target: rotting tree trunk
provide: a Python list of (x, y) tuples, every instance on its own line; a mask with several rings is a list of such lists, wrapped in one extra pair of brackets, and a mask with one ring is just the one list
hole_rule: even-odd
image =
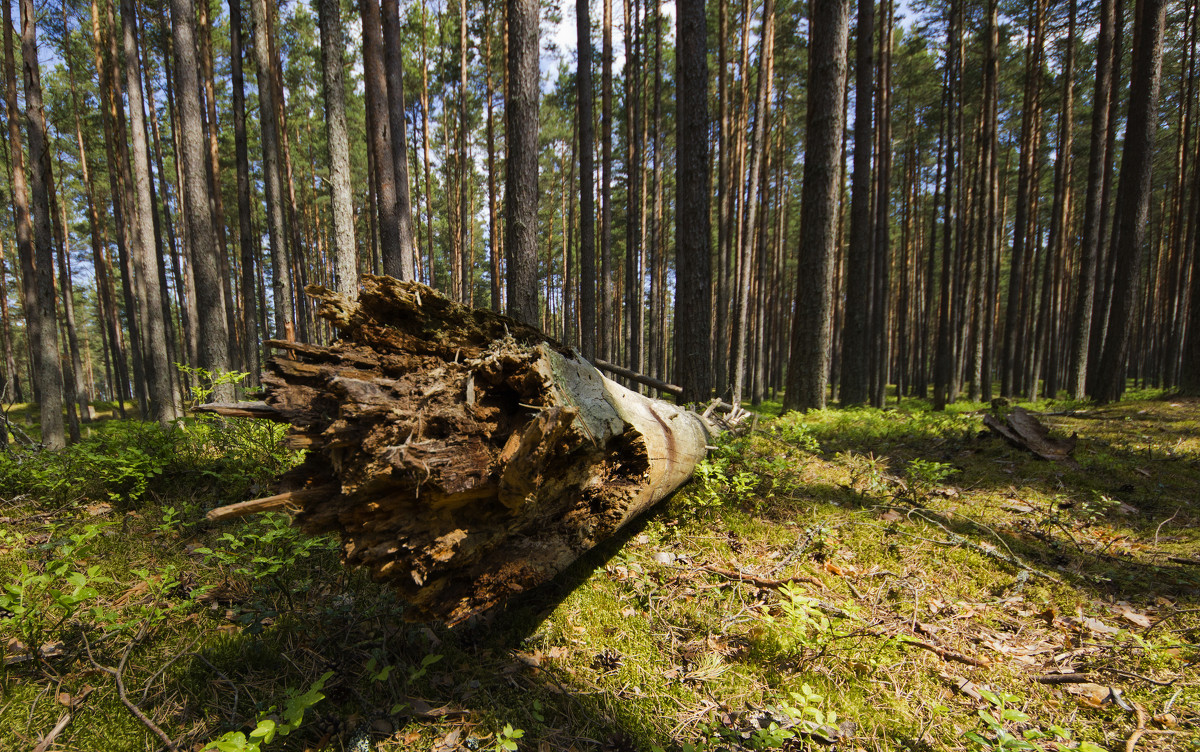
[(320, 314), (337, 328), (342, 339), (328, 347), (274, 341), (289, 353), (269, 359), (266, 402), (206, 406), (209, 411), (231, 416), (270, 418), (292, 423), (286, 444), (308, 450), (305, 462), (281, 478), (279, 495), (212, 511), (210, 520), (288, 506), (298, 508), (296, 523), (309, 532), (340, 532), (346, 563), (369, 567), (376, 579), (390, 583), (413, 605), (409, 617), (455, 623), (553, 578), (574, 560), (683, 484), (704, 454), (715, 426), (707, 419), (666, 402), (646, 398), (607, 379), (579, 355), (508, 317), (455, 304), (421, 284), (365, 275), (357, 302), (315, 286), (308, 291), (321, 301)]

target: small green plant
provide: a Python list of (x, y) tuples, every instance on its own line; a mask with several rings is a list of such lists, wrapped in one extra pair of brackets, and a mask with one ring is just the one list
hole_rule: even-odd
[(510, 724), (506, 724), (496, 735), (496, 744), (494, 749), (501, 752), (515, 752), (518, 748), (517, 740), (523, 738), (525, 734), (524, 730), (515, 728)]
[(262, 746), (271, 742), (278, 736), (287, 736), (302, 725), (305, 712), (326, 697), (322, 691), (326, 682), (334, 675), (331, 670), (324, 674), (303, 693), (289, 691), (285, 706), (281, 714), (276, 713), (276, 706), (272, 705), (269, 710), (259, 715), (256, 727), (248, 735), (242, 732), (228, 732), (219, 738), (208, 743), (202, 750), (217, 750), (217, 752), (260, 752)]
[(0, 611), (9, 615), (0, 618), (0, 623), (9, 623), (32, 650), (36, 649), (85, 603), (99, 595), (95, 585), (112, 581), (99, 574), (100, 565), (91, 565), (85, 572), (73, 571), (70, 562), (63, 560), (49, 562), (40, 573), (23, 562), (19, 573), (0, 588)]
[(948, 463), (926, 460), (917, 458), (910, 461), (907, 466), (906, 471), (909, 486), (907, 492), (912, 501), (919, 503), (927, 499), (930, 494), (949, 477), (959, 472), (957, 468)]
[(283, 579), (284, 575), (295, 575), (298, 562), (315, 554), (335, 551), (335, 543), (330, 536), (318, 537), (306, 535), (291, 525), (288, 515), (278, 513), (266, 513), (236, 534), (226, 532), (210, 547), (197, 548), (195, 552), (206, 555), (205, 559), (253, 581), (268, 581), (287, 597), (289, 606), (293, 606), (290, 591)]
[(887, 467), (886, 460), (877, 457), (872, 453), (866, 455), (851, 451), (837, 453), (835, 459), (838, 463), (844, 466), (850, 475), (852, 487), (858, 490), (861, 498), (865, 499), (885, 495), (889, 489), (889, 481), (886, 475)]
[(781, 615), (777, 617), (768, 612), (764, 616), (764, 620), (771, 626), (770, 634), (779, 650), (785, 653), (792, 653), (798, 651), (817, 651), (825, 647), (833, 636), (832, 624), (828, 616), (821, 610), (819, 601), (803, 594), (789, 583), (779, 589)]
[[(1104, 748), (1087, 741), (1072, 741), (1072, 730), (1053, 724), (1046, 731), (1032, 724), (1028, 714), (1014, 707), (1008, 707), (1021, 701), (1020, 697), (1012, 694), (980, 688), (979, 692), (992, 707), (978, 709), (977, 713), (985, 727), (985, 732), (969, 731), (963, 735), (971, 744), (973, 749), (983, 752), (1007, 752), (1021, 750), (1035, 750), (1039, 752), (1046, 752), (1046, 748), (1037, 742), (1045, 740), (1054, 742), (1053, 749), (1064, 750), (1077, 750), (1081, 752), (1105, 752)], [(1017, 735), (1015, 725), (1023, 726)]]
[(216, 387), (226, 385), (239, 386), (250, 374), (246, 372), (231, 371), (227, 372), (215, 372), (200, 368), (195, 368), (176, 362), (176, 367), (179, 371), (192, 377), (191, 393), (196, 404), (202, 404), (210, 398)]
[(799, 692), (789, 692), (790, 702), (781, 703), (780, 709), (796, 721), (797, 726), (806, 732), (814, 731), (823, 726), (831, 726), (837, 724), (837, 712), (824, 709), (825, 697), (817, 692), (808, 684), (803, 683)]
[(422, 660), (419, 666), (409, 673), (408, 682), (411, 684), (424, 677), (427, 673), (429, 668), (443, 659), (443, 654), (427, 654)]

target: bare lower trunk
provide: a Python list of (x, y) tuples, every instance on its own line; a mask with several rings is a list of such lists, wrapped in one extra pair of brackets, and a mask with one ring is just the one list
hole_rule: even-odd
[(221, 414), (284, 419), (294, 426), (285, 442), (309, 450), (305, 462), (282, 478), (281, 495), (210, 512), (214, 519), (289, 505), (300, 507), (296, 522), (309, 532), (340, 531), (347, 563), (366, 566), (413, 604), (412, 618), (457, 622), (554, 577), (582, 554), (681, 485), (704, 454), (713, 426), (703, 417), (632, 392), (601, 376), (590, 363), (533, 329), (503, 316), (458, 305), (417, 283), (367, 275), (357, 303), (321, 288), (309, 288), (322, 302), (320, 313), (338, 329), (342, 340), (328, 348), (276, 342), (294, 354), (270, 360), (267, 402), (208, 408)]

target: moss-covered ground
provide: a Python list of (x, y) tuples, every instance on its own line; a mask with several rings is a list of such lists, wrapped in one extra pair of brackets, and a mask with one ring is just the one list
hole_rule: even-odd
[(202, 520), (207, 508), (260, 495), (293, 457), (278, 448), (279, 428), (248, 422), (185, 422), (171, 431), (117, 420), (95, 424), (87, 441), (60, 454), (35, 453), (13, 445), (0, 453), (0, 750), (33, 750), (61, 724), (45, 750), (84, 750), (228, 749), (301, 750), (672, 750), (709, 749), (970, 750), (1010, 749), (1199, 750), (1200, 728), (1200, 403), (1157, 394), (1117, 404), (1044, 403), (1032, 406), (1059, 437), (1078, 433), (1074, 464), (1043, 461), (985, 432), (977, 403), (937, 415), (921, 404), (763, 417), (749, 434), (722, 443), (691, 484), (554, 582), (456, 630), (405, 622), (403, 606), (386, 590), (339, 566), (336, 540), (302, 537), (281, 514), (214, 526)]

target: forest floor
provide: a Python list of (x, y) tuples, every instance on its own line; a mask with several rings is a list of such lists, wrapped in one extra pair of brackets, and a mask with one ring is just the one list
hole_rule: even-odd
[(98, 423), (86, 441), (60, 454), (0, 450), (0, 750), (87, 750), (221, 749), (312, 750), (933, 750), (1200, 750), (1200, 402), (1144, 394), (1112, 406), (1047, 401), (1031, 406), (1058, 436), (1079, 435), (1073, 463), (1042, 461), (983, 430), (978, 403), (938, 415), (916, 401), (893, 409), (830, 410), (761, 421), (751, 433), (722, 444), (687, 487), (549, 585), (455, 631), (404, 622), (404, 609), (388, 591), (339, 565), (336, 541), (300, 535), (281, 514), (215, 525), (204, 522), (205, 509), (267, 493), (270, 479), (296, 459), (278, 446), (281, 428), (252, 421), (187, 420), (169, 432), (124, 420)]

